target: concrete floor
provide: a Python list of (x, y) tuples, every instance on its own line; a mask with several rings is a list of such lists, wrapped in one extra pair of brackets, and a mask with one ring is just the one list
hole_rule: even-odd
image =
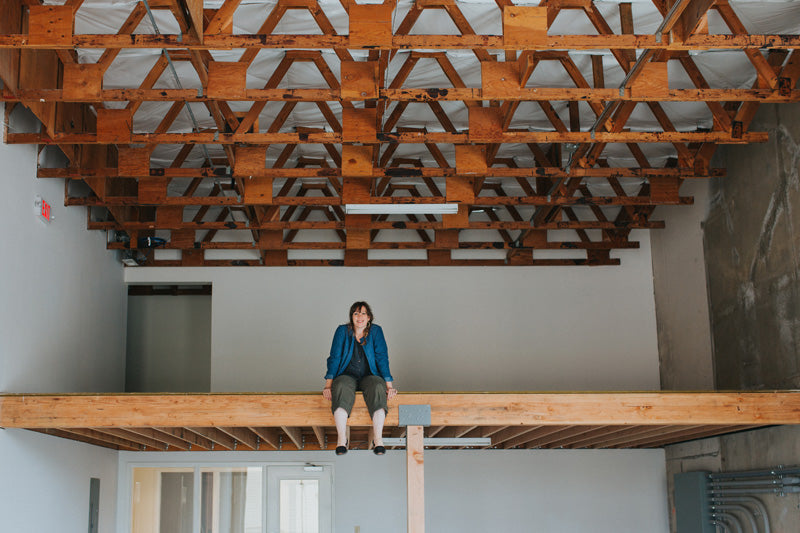
[[(800, 104), (787, 105), (762, 105), (749, 131), (769, 131), (770, 141), (759, 145), (720, 147), (712, 165), (727, 168), (728, 176), (710, 181), (707, 194), (696, 194), (693, 219), (702, 214), (702, 252), (698, 252), (693, 234), (697, 226), (687, 226), (684, 240), (667, 236), (654, 241), (654, 271), (663, 389), (710, 388), (726, 390), (800, 389), (800, 178)], [(671, 516), (671, 531), (675, 531), (671, 486), (674, 473), (701, 470), (720, 472), (800, 465), (800, 426), (783, 426), (700, 440), (666, 447)], [(707, 305), (711, 344), (710, 362), (702, 327), (687, 328), (671, 317), (688, 316), (704, 321), (703, 302), (697, 302), (696, 282), (687, 288), (671, 279), (658, 254), (691, 263), (702, 257), (707, 283)], [(766, 495), (762, 499), (767, 507), (773, 531), (800, 532), (800, 494), (781, 496)], [(656, 211), (670, 223), (670, 214)], [(687, 193), (705, 190), (694, 185)]]

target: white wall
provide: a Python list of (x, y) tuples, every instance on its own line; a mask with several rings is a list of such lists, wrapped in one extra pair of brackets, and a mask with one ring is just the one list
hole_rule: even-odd
[(101, 533), (115, 532), (118, 452), (77, 442), (23, 430), (6, 429), (0, 432), (0, 531), (18, 533), (37, 533), (48, 532), (71, 533), (86, 533), (88, 527), (90, 478), (100, 478), (99, 529)]
[(693, 206), (658, 206), (651, 219), (666, 221), (666, 228), (652, 231), (651, 237), (656, 310), (661, 368), (661, 388), (667, 390), (714, 390), (713, 360), (703, 237), (703, 224), (708, 214), (709, 198), (709, 180), (685, 180), (680, 194), (695, 197)]
[[(664, 533), (668, 531), (666, 485), (663, 450), (595, 450), (425, 451), (425, 486), (426, 530), (438, 533), (467, 533), (493, 531), (513, 533), (545, 532), (640, 533)], [(362, 533), (402, 533), (406, 532), (405, 450), (390, 450), (384, 457), (376, 457), (369, 451), (352, 451), (338, 458), (331, 452), (186, 452), (146, 453), (124, 452), (120, 454), (121, 474), (120, 519), (128, 500), (126, 472), (133, 462), (142, 462), (154, 467), (159, 462), (211, 462), (219, 466), (238, 462), (272, 463), (289, 462), (331, 463), (334, 469), (334, 532), (353, 533), (358, 525)], [(125, 532), (123, 520), (119, 533)]]
[[(64, 207), (64, 182), (59, 179), (36, 179), (36, 146), (0, 144), (3, 192), (0, 196), (0, 233), (2, 237), (2, 259), (0, 263), (0, 385), (0, 392), (67, 392), (120, 391), (123, 386), (127, 289), (122, 282), (122, 267), (115, 254), (105, 249), (105, 233), (86, 230), (86, 210)], [(35, 218), (33, 202), (37, 194), (51, 204), (55, 220), (48, 225)]]
[[(0, 392), (85, 392), (122, 390), (124, 375), (126, 289), (122, 281), (122, 269), (113, 254), (105, 250), (104, 233), (87, 232), (85, 210), (63, 207), (64, 189), (62, 180), (36, 180), (36, 147), (0, 145), (3, 191), (0, 197), (0, 231), (2, 246), (0, 265)], [(36, 533), (46, 531), (85, 533), (88, 525), (89, 478), (98, 476), (101, 481), (101, 531), (112, 532), (116, 490), (116, 452), (26, 431), (0, 430), (0, 530)], [(33, 200), (37, 193), (52, 205), (55, 220), (48, 226), (34, 218)]]
[(392, 371), (400, 389), (410, 391), (541, 390), (634, 390), (659, 389), (658, 356), (648, 233), (639, 231), (633, 238), (641, 242), (641, 250), (623, 255), (621, 267), (508, 267), (252, 268), (125, 268), (127, 283), (212, 282), (212, 391), (266, 391), (277, 392), (315, 390), (321, 386), (333, 331), (337, 325), (346, 322), (349, 305), (360, 298), (369, 302), (387, 337)]

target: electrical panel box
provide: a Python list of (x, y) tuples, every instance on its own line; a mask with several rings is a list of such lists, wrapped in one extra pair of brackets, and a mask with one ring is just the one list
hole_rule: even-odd
[(676, 519), (676, 528), (679, 533), (715, 533), (716, 527), (712, 524), (709, 495), (709, 473), (703, 471), (680, 473), (674, 476), (674, 496)]

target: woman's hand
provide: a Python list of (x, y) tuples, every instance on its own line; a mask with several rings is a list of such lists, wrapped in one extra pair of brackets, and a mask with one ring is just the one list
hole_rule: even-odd
[(392, 399), (396, 397), (397, 393), (397, 389), (392, 386), (394, 385), (390, 382), (386, 382), (387, 392), (387, 399), (391, 400)]
[(323, 387), (322, 394), (323, 398), (328, 401), (332, 401), (332, 391), (331, 391), (333, 380), (331, 379), (326, 379), (324, 389)]

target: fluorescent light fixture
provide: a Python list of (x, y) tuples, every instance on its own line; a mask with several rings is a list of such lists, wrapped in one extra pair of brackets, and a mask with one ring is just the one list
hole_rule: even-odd
[[(433, 437), (429, 438), (423, 438), (423, 446), (442, 446), (457, 447), (462, 446), (479, 447), (492, 446), (491, 438), (487, 437), (484, 438), (480, 437), (469, 438), (465, 437), (457, 438), (443, 438)], [(406, 438), (383, 438), (384, 446), (406, 446)]]
[(436, 204), (345, 204), (345, 214), (457, 214), (459, 204), (454, 203)]

